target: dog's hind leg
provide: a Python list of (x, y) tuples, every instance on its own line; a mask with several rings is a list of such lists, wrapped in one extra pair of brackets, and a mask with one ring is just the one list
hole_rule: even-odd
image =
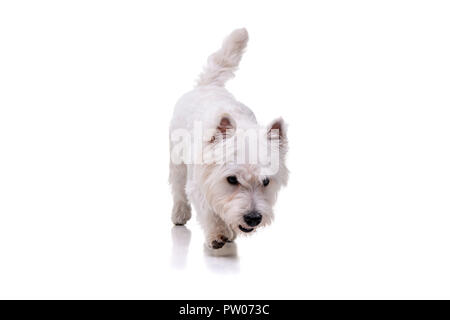
[(171, 185), (172, 189), (173, 198), (172, 221), (175, 225), (184, 225), (191, 217), (191, 207), (186, 195), (186, 191), (185, 191), (187, 175), (187, 169), (185, 164), (173, 164), (171, 161), (170, 166), (170, 172), (169, 181)]

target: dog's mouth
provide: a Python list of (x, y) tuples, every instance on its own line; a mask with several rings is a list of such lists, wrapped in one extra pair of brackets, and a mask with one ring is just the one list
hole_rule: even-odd
[(253, 228), (248, 228), (250, 229), (245, 228), (240, 225), (238, 226), (241, 231), (247, 233), (251, 232), (255, 229)]

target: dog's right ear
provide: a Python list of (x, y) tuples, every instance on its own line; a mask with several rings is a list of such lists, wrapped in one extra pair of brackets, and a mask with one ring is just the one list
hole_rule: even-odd
[(214, 142), (218, 136), (223, 138), (221, 139), (225, 139), (229, 137), (234, 133), (236, 126), (234, 119), (232, 119), (228, 114), (224, 114), (219, 117), (218, 125), (217, 123), (217, 125), (215, 134), (212, 136), (210, 142)]

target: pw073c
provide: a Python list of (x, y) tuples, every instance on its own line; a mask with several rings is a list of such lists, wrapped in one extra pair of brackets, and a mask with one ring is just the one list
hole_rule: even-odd
[(249, 314), (247, 315), (255, 314), (253, 315), (263, 314), (268, 315), (269, 313), (269, 305), (224, 305), (223, 312), (225, 314), (236, 314), (236, 315), (240, 314), (244, 315)]

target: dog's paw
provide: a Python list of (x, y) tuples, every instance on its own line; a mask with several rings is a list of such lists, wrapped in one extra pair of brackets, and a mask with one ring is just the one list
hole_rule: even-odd
[(180, 202), (181, 203), (178, 203), (173, 206), (172, 215), (172, 222), (176, 225), (180, 226), (186, 224), (186, 223), (191, 217), (191, 208), (189, 204)]
[(227, 242), (231, 242), (228, 237), (227, 237), (223, 235), (219, 235), (217, 239), (212, 240), (210, 243), (210, 247), (213, 249), (219, 249), (223, 247)]
[(218, 249), (222, 248), (225, 244), (226, 243), (221, 241), (215, 240), (213, 240), (210, 245), (211, 245), (212, 250), (213, 249)]

